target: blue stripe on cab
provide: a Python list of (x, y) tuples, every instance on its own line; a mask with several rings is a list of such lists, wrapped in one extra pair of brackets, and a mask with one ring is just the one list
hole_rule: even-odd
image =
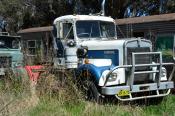
[(88, 50), (88, 58), (91, 59), (111, 59), (112, 60), (112, 64), (116, 66), (120, 65), (119, 64), (119, 51), (117, 50)]

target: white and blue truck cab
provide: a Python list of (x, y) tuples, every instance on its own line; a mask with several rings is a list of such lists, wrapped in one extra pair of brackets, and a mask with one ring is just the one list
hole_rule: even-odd
[(174, 88), (174, 84), (171, 80), (173, 76), (173, 71), (169, 78), (168, 76), (167, 78), (166, 69), (162, 66), (167, 65), (175, 65), (172, 63), (162, 63), (162, 56), (161, 52), (152, 52), (152, 44), (149, 40), (138, 38), (129, 38), (118, 40), (116, 34), (116, 29), (115, 20), (109, 17), (104, 16), (82, 15), (67, 15), (55, 19), (54, 24), (53, 36), (54, 38), (54, 47), (56, 55), (54, 59), (54, 67), (64, 66), (65, 69), (74, 69), (76, 73), (76, 77), (81, 80), (80, 84), (85, 87), (88, 98), (98, 100), (100, 96), (115, 96), (118, 100), (125, 101), (130, 101), (139, 99), (152, 98), (163, 97), (169, 94), (171, 88)]

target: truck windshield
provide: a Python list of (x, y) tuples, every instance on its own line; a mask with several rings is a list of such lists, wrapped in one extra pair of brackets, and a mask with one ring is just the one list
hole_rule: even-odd
[(115, 38), (115, 26), (113, 22), (97, 21), (78, 21), (76, 22), (77, 36), (80, 38)]
[(0, 50), (1, 48), (14, 49), (19, 49), (19, 38), (17, 37), (4, 36), (0, 36)]

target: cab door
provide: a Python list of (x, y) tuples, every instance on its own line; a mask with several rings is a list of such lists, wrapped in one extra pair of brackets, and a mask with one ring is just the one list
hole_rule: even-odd
[(74, 27), (73, 23), (66, 21), (62, 21), (58, 23), (57, 24), (57, 41), (58, 53), (58, 57), (61, 64), (63, 64), (68, 68), (77, 68), (77, 57), (76, 52), (77, 48), (76, 48), (74, 32)]

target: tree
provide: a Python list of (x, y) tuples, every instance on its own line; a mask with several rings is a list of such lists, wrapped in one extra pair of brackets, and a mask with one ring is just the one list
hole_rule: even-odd
[(22, 13), (23, 15), (22, 10), (23, 10), (22, 7), (22, 3), (21, 5), (22, 1), (21, 3), (22, 0), (1, 0), (0, 3), (0, 15), (5, 18), (3, 19), (6, 20), (8, 24), (8, 31), (13, 32), (17, 31), (22, 23)]
[(75, 3), (74, 9), (74, 13), (79, 14), (93, 14), (101, 12), (100, 11), (100, 1), (98, 0), (78, 0), (74, 1)]
[[(74, 10), (76, 14), (91, 14), (89, 13), (94, 14), (99, 13), (101, 10), (101, 5), (103, 1), (104, 0), (74, 0), (75, 4), (74, 6)], [(126, 7), (129, 2), (129, 0), (106, 0), (105, 7), (105, 14), (108, 16), (112, 16), (114, 18), (122, 18), (124, 14), (124, 11)]]
[[(9, 25), (9, 30), (13, 30), (15, 32), (22, 28), (27, 28), (39, 26), (43, 26), (52, 25), (53, 21), (55, 18), (63, 15), (72, 14), (96, 14), (100, 12), (101, 10), (101, 4), (103, 0), (41, 0), (43, 1), (35, 0), (1, 0), (0, 3), (0, 15), (2, 15), (7, 21)], [(122, 15), (120, 16), (121, 9), (122, 9), (127, 0), (106, 0), (105, 10), (107, 16), (111, 16), (114, 18), (118, 17), (117, 16), (121, 17)]]
[[(69, 6), (67, 5), (69, 5), (67, 1), (59, 0), (43, 0), (41, 1), (37, 0), (33, 0), (33, 4), (35, 7), (35, 11), (34, 16), (33, 14), (30, 18), (30, 20), (32, 20), (34, 26), (43, 26), (52, 25), (53, 21), (55, 18), (66, 14), (72, 14), (72, 12), (70, 13), (71, 9), (70, 11), (71, 7)], [(24, 29), (26, 27), (25, 25)]]

